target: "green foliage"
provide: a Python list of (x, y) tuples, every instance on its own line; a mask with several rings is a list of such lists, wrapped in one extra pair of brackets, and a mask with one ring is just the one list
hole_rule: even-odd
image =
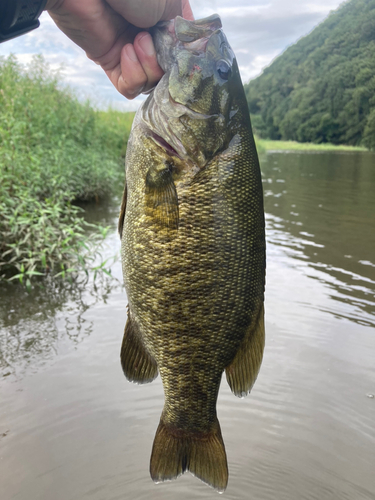
[(99, 129), (101, 140), (105, 143), (107, 148), (114, 151), (123, 158), (125, 158), (126, 148), (127, 143), (135, 113), (131, 112), (125, 113), (111, 109), (108, 110), (96, 112), (99, 119), (100, 129)]
[(87, 103), (81, 104), (69, 89), (62, 87), (59, 82), (59, 74), (50, 70), (41, 57), (36, 57), (27, 68), (23, 68), (14, 57), (0, 60), (0, 279), (18, 279), (29, 287), (31, 278), (53, 272), (63, 277), (85, 267), (97, 248), (97, 236), (104, 228), (98, 228), (88, 237), (88, 224), (84, 222), (80, 208), (71, 204), (76, 201), (95, 199), (108, 195), (115, 186), (123, 182), (123, 161), (131, 118), (122, 118), (119, 113), (117, 119), (112, 121), (117, 113), (112, 111), (108, 114), (97, 112)]
[(375, 0), (351, 0), (330, 14), (328, 18), (308, 35), (289, 48), (279, 57), (257, 78), (245, 86), (245, 90), (255, 130), (263, 138), (290, 140), (305, 142), (362, 145), (374, 148), (374, 135), (373, 114), (375, 107)]
[(369, 115), (367, 121), (366, 128), (365, 126), (363, 141), (364, 145), (370, 149), (375, 150), (375, 109), (373, 109)]

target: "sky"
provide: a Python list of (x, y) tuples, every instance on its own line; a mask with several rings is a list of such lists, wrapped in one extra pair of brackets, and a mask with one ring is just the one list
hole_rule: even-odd
[[(196, 19), (218, 13), (221, 17), (224, 31), (236, 55), (244, 84), (255, 77), (289, 46), (310, 32), (329, 15), (330, 11), (337, 9), (343, 0), (189, 0)], [(66, 83), (73, 87), (80, 98), (89, 98), (95, 106), (104, 109), (109, 106), (124, 111), (136, 109), (144, 99), (143, 95), (130, 102), (115, 90), (102, 70), (85, 56), (85, 52), (67, 38), (54, 24), (46, 12), (40, 17), (41, 27), (28, 34), (13, 40), (0, 44), (0, 56), (6, 56), (11, 53), (15, 54), (20, 62), (28, 64), (34, 54), (42, 54), (48, 63), (55, 69), (62, 68), (62, 74)]]

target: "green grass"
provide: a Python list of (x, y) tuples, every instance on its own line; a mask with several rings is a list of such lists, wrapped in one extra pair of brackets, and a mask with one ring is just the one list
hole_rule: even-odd
[(124, 156), (133, 116), (111, 111), (106, 113), (95, 111), (88, 102), (80, 103), (69, 88), (62, 86), (59, 74), (50, 70), (41, 57), (34, 58), (28, 67), (21, 66), (13, 55), (6, 59), (0, 57), (0, 280), (18, 280), (29, 285), (36, 276), (57, 275), (64, 277), (87, 268), (98, 245), (98, 236), (103, 237), (106, 231), (99, 227), (88, 236), (88, 226), (82, 218), (82, 209), (74, 205), (76, 201), (95, 200), (109, 195), (115, 187), (124, 182)]
[(281, 141), (262, 139), (256, 137), (256, 142), (257, 148), (259, 153), (263, 153), (269, 151), (367, 151), (367, 149), (363, 147), (340, 145), (335, 145), (326, 143), (322, 144), (306, 143), (301, 143), (294, 141)]

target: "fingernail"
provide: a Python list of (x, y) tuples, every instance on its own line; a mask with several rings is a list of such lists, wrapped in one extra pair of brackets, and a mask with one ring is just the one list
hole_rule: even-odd
[(125, 49), (126, 53), (130, 60), (131, 60), (134, 62), (138, 62), (138, 59), (132, 44), (127, 44), (125, 47)]
[(119, 79), (119, 87), (120, 91), (123, 95), (129, 99), (133, 99), (139, 95), (142, 91), (145, 86), (146, 85), (143, 85), (134, 89), (135, 88), (129, 88), (127, 83), (124, 80), (123, 76), (121, 75)]
[(133, 96), (137, 96), (137, 95), (141, 94), (144, 87), (144, 85), (141, 86), (134, 89), (130, 89), (128, 90), (129, 94)]
[(138, 38), (138, 42), (140, 46), (144, 53), (148, 56), (153, 56), (155, 53), (155, 51), (152, 39), (150, 34), (146, 33), (145, 33)]

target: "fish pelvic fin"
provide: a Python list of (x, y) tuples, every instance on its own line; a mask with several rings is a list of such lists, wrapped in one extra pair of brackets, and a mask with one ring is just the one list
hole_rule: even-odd
[(121, 363), (124, 374), (129, 381), (141, 384), (150, 382), (156, 378), (158, 373), (157, 363), (145, 347), (143, 343), (141, 334), (137, 325), (128, 311), (128, 317), (125, 328), (121, 350)]
[(250, 392), (255, 382), (261, 366), (263, 355), (265, 340), (264, 315), (264, 304), (262, 304), (255, 321), (251, 323), (239, 348), (231, 364), (226, 367), (226, 377), (229, 385), (233, 393), (239, 397), (244, 397)]
[(226, 489), (228, 480), (228, 470), (226, 454), (219, 423), (217, 418), (210, 431), (206, 433), (181, 430), (165, 424), (162, 415), (154, 440), (150, 463), (150, 475), (154, 482), (161, 482), (177, 478), (187, 470), (205, 483), (221, 493)]

